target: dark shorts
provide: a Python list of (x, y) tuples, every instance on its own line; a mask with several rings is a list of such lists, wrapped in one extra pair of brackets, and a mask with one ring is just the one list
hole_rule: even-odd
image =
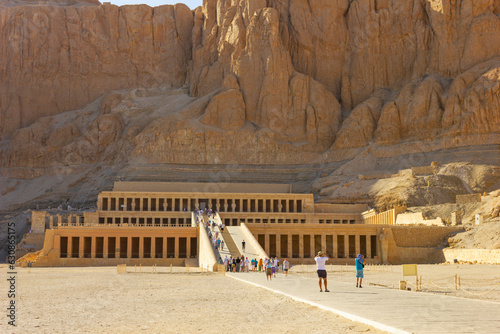
[(327, 274), (326, 270), (317, 270), (318, 277), (321, 278), (327, 278)]
[(266, 275), (270, 275), (268, 276), (272, 275), (272, 271), (271, 268), (267, 268), (266, 271)]

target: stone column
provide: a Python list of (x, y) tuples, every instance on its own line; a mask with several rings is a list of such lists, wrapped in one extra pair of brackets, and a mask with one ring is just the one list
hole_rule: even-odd
[(128, 236), (130, 237), (127, 237), (127, 257), (128, 259), (132, 258), (132, 237)]
[(346, 234), (344, 236), (344, 250), (346, 258), (349, 258), (349, 236), (350, 235)]
[(150, 246), (151, 248), (150, 255), (151, 253), (151, 258), (156, 258), (156, 237), (154, 236), (152, 237), (151, 238), (151, 242)]
[(218, 197), (216, 200), (216, 209), (219, 213), (220, 209), (220, 200)]
[(360, 235), (357, 233), (356, 232), (355, 239), (355, 252), (357, 254), (355, 255), (360, 254)]
[(311, 234), (310, 239), (310, 251), (311, 257), (315, 258), (314, 257), (316, 256), (315, 249), (315, 241), (314, 234)]
[(96, 238), (97, 237), (93, 236), (91, 238), (91, 258), (95, 258), (96, 256)]
[(266, 212), (267, 207), (266, 203), (266, 199), (263, 199), (263, 212)]
[(69, 236), (67, 237), (68, 241), (67, 249), (68, 255), (67, 257), (70, 258), (72, 257), (72, 238), (73, 237)]
[(101, 196), (98, 196), (98, 201), (97, 206), (98, 210), (102, 210), (102, 204), (103, 200)]
[(139, 257), (140, 259), (144, 258), (144, 237), (139, 237)]
[[(191, 237), (186, 237), (186, 258), (190, 258), (191, 250)], [(218, 260), (217, 258), (216, 260)]]
[(139, 211), (144, 211), (143, 200), (143, 198), (139, 198)]
[(115, 240), (115, 258), (120, 258), (120, 237), (116, 237)]
[(292, 235), (290, 232), (288, 235), (288, 244), (287, 246), (288, 258), (292, 258), (293, 256), (293, 240)]
[(367, 255), (366, 253), (366, 258), (372, 258), (371, 249), (371, 235), (366, 235), (366, 249)]
[(326, 239), (326, 235), (327, 234), (323, 233), (321, 235), (321, 249), (328, 254), (328, 256), (332, 257), (332, 251), (331, 249), (327, 249)]
[(167, 258), (167, 237), (163, 237), (163, 241), (162, 258)]
[(178, 258), (179, 258), (179, 239), (177, 236), (175, 239), (175, 256), (173, 257)]
[(79, 258), (84, 258), (84, 242), (85, 238), (84, 236), (80, 236), (79, 239)]
[(108, 254), (109, 242), (108, 238), (110, 237), (104, 237), (103, 240), (103, 258), (108, 258)]
[(270, 243), (269, 232), (266, 231), (265, 236), (265, 251), (270, 257)]
[(49, 223), (50, 229), (53, 229), (54, 225), (54, 218), (51, 214), (49, 217)]
[(337, 236), (335, 233), (332, 237), (333, 248), (331, 257), (336, 258), (338, 258), (338, 241)]
[(303, 259), (304, 257), (304, 245), (303, 234), (299, 234), (299, 257)]
[(276, 256), (279, 258), (281, 258), (281, 235), (282, 234), (278, 233), (276, 235)]

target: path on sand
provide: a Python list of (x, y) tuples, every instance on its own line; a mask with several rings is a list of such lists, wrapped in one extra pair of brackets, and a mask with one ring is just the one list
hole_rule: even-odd
[(243, 273), (241, 274), (228, 274), (230, 277), (283, 294), (297, 300), (328, 310), (352, 320), (371, 325), (382, 330), (394, 333), (489, 333), (500, 332), (500, 303), (437, 295), (426, 293), (396, 290), (379, 287), (365, 286), (361, 289), (356, 288), (354, 284), (329, 280), (329, 293), (319, 292), (318, 282), (316, 278), (293, 275), (286, 277), (281, 274), (271, 281), (266, 281), (265, 275), (257, 273)]

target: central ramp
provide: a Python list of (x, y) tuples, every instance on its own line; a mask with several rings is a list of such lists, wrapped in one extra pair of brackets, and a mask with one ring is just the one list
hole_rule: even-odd
[[(232, 226), (226, 227), (227, 231), (225, 233), (229, 234), (231, 238), (233, 243), (237, 249), (240, 254), (251, 259), (255, 259), (259, 260), (261, 257), (263, 260), (268, 257), (258, 242), (245, 225), (246, 224), (241, 224), (241, 226)], [(245, 248), (243, 251), (242, 242), (245, 241)]]

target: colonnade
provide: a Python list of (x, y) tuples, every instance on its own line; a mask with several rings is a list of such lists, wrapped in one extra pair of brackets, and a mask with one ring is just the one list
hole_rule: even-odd
[(60, 250), (60, 258), (164, 258), (193, 258), (197, 257), (197, 237), (191, 237), (187, 236), (183, 237), (175, 236), (168, 237), (120, 236), (101, 236), (57, 236), (55, 248)]
[(346, 233), (338, 234), (320, 233), (259, 233), (255, 236), (268, 255), (272, 257), (276, 256), (280, 258), (288, 257), (291, 258), (311, 258), (315, 257), (318, 251), (322, 251), (332, 258), (355, 258), (357, 254), (362, 254), (367, 258), (373, 258), (379, 254), (378, 248), (377, 235), (373, 234), (362, 234), (358, 233), (354, 234)]
[(230, 198), (218, 198), (157, 197), (153, 196), (129, 197), (123, 194), (110, 194), (100, 195), (98, 201), (98, 210), (105, 211), (190, 211), (207, 208), (221, 212), (303, 212), (304, 208), (305, 199), (275, 198), (243, 198), (241, 195)]

